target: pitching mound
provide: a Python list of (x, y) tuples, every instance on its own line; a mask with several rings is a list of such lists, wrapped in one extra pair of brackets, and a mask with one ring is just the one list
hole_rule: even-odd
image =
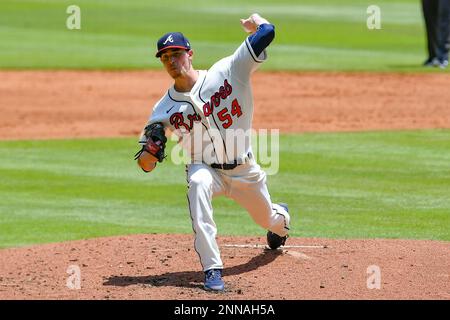
[[(265, 241), (264, 237), (222, 237), (218, 239), (225, 267), (224, 274), (227, 289), (225, 293), (209, 293), (202, 290), (203, 275), (201, 271), (197, 254), (193, 249), (193, 235), (135, 235), (123, 237), (101, 238), (44, 245), (0, 250), (0, 299), (293, 299), (450, 299), (450, 246), (447, 242), (407, 240), (344, 240), (289, 238), (286, 249), (273, 251), (264, 249)], [(80, 272), (79, 290), (74, 272), (78, 267)]]

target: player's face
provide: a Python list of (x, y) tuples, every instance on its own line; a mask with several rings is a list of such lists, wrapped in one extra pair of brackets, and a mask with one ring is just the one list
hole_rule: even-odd
[(192, 50), (187, 51), (183, 49), (168, 49), (161, 54), (160, 59), (164, 66), (166, 70), (173, 79), (175, 79), (186, 74), (191, 68), (192, 64)]

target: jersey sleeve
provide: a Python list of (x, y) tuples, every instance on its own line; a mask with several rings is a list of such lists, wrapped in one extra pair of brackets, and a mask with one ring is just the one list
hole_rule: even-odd
[(259, 27), (257, 32), (249, 36), (233, 54), (230, 59), (230, 71), (235, 77), (242, 81), (247, 81), (252, 73), (257, 70), (260, 65), (267, 59), (266, 47), (270, 44), (274, 37), (274, 26), (265, 24)]

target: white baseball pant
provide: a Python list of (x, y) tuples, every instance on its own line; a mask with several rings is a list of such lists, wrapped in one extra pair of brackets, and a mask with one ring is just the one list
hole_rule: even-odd
[(260, 226), (281, 236), (287, 235), (289, 229), (290, 217), (287, 211), (282, 207), (276, 204), (272, 204), (266, 184), (266, 174), (252, 158), (248, 163), (242, 164), (231, 170), (214, 169), (204, 163), (187, 165), (188, 195), (189, 209), (195, 236), (194, 247), (199, 256), (202, 267), (204, 271), (211, 269), (222, 269), (223, 265), (216, 240), (217, 228), (213, 218), (212, 198), (217, 196), (224, 195), (234, 200), (249, 212), (254, 221)]

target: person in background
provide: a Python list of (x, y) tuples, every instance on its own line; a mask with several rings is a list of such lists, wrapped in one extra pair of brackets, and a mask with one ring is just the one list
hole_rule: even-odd
[(427, 36), (428, 59), (422, 64), (425, 66), (431, 66), (445, 68), (448, 66), (448, 61), (450, 38), (450, 0), (422, 0), (422, 6)]
[(450, 31), (449, 33), (449, 37), (448, 35), (446, 46), (447, 50), (450, 50)]

